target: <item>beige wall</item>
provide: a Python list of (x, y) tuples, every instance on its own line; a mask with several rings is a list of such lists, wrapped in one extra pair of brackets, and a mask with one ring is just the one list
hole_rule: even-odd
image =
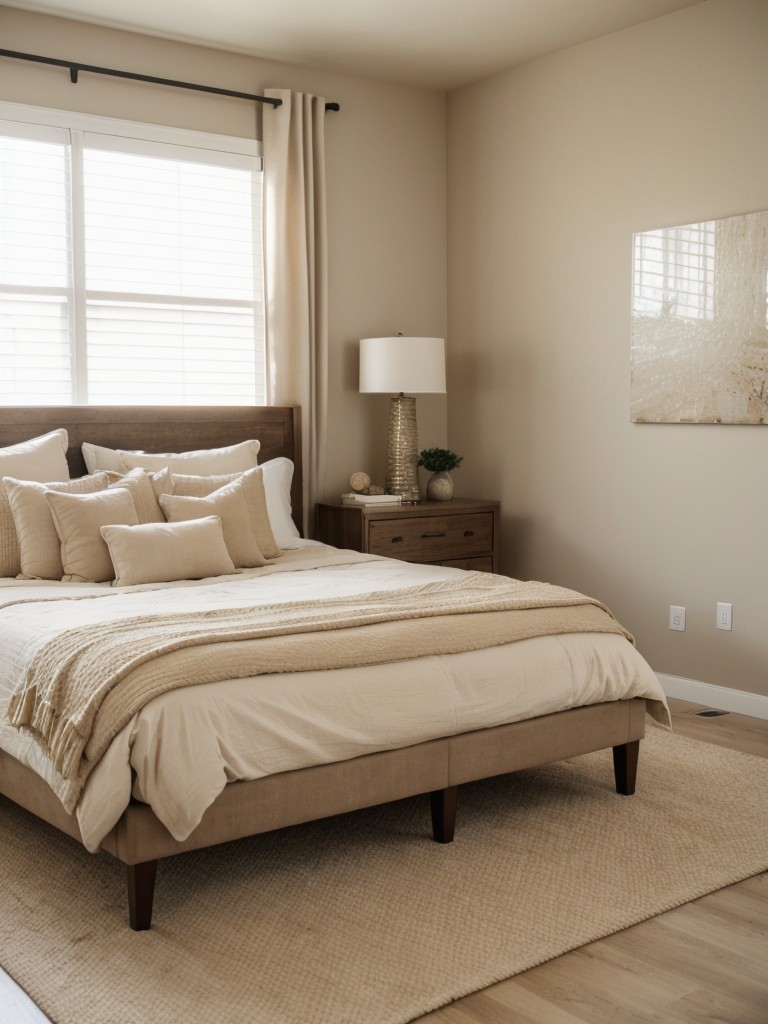
[[(337, 498), (353, 470), (364, 469), (383, 482), (386, 441), (387, 398), (357, 394), (357, 338), (394, 333), (444, 335), (446, 328), (446, 211), (445, 96), (437, 91), (405, 87), (267, 61), (0, 7), (0, 40), (6, 49), (256, 93), (272, 86), (316, 93), (341, 104), (341, 112), (326, 115), (329, 232), (330, 442), (325, 497)], [(0, 99), (247, 137), (260, 136), (260, 108), (253, 103), (82, 73), (76, 86), (70, 84), (67, 70), (0, 58)], [(420, 441), (426, 446), (446, 444), (446, 399), (423, 395), (419, 400)]]
[[(713, 0), (553, 56), (450, 94), (448, 109), (449, 163), (449, 444), (465, 456), (460, 490), (501, 499), (503, 510), (503, 565), (510, 574), (549, 580), (601, 596), (635, 635), (654, 670), (768, 695), (768, 426), (634, 425), (629, 422), (629, 373), (631, 236), (634, 231), (768, 209), (768, 134), (764, 129), (768, 94), (768, 5), (763, 0)], [(667, 629), (669, 604), (686, 605), (689, 623), (684, 634)], [(715, 630), (715, 602), (733, 602), (733, 632)]]

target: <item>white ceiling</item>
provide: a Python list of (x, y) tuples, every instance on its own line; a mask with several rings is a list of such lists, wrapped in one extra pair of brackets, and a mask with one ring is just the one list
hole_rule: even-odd
[(446, 90), (486, 77), (519, 64), (695, 4), (703, 0), (128, 0), (6, 0), (6, 6), (44, 13), (282, 61)]

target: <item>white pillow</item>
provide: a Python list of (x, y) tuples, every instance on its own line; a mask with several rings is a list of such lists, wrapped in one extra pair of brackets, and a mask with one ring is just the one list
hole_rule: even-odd
[(205, 497), (175, 495), (161, 495), (159, 501), (168, 521), (177, 522), (213, 516), (220, 517), (226, 546), (234, 565), (239, 568), (251, 568), (266, 565), (266, 560), (261, 551), (251, 523), (249, 510), (242, 479), (237, 479)]
[(202, 475), (241, 472), (256, 466), (260, 442), (254, 439), (225, 447), (177, 453), (150, 453), (120, 449), (113, 449), (85, 442), (81, 446), (84, 459), (89, 472), (104, 470), (123, 472), (135, 468), (155, 471), (165, 468)]
[(294, 463), (286, 457), (279, 457), (261, 464), (269, 519), (277, 545), (282, 549), (298, 548), (304, 545), (291, 514), (291, 486), (294, 470)]
[(115, 572), (114, 586), (122, 586), (190, 579), (199, 579), (235, 573), (236, 569), (229, 555), (224, 539), (221, 521), (216, 515), (204, 518), (174, 523), (148, 524), (134, 526), (110, 525), (101, 527), (101, 535), (108, 548)]
[(32, 481), (19, 481), (9, 477), (3, 478), (17, 531), (20, 554), (20, 577), (30, 579), (61, 580), (63, 573), (61, 557), (61, 544), (54, 522), (52, 513), (45, 496), (48, 490), (66, 493), (92, 493), (106, 489), (108, 482), (108, 473), (100, 473), (68, 481), (44, 484)]
[[(39, 482), (66, 481), (70, 477), (66, 454), (68, 443), (68, 435), (66, 429), (60, 428), (44, 435), (0, 449), (0, 478), (7, 476), (20, 480), (29, 480)], [(21, 570), (20, 555), (17, 534), (5, 487), (0, 481), (0, 577), (17, 576)]]
[(86, 467), (90, 474), (100, 471), (111, 471), (123, 474), (127, 471), (117, 450), (89, 443), (83, 441), (81, 448)]
[(52, 511), (55, 526), (61, 542), (61, 556), (64, 582), (100, 582), (114, 579), (113, 565), (107, 546), (100, 533), (101, 526), (111, 525), (138, 525), (138, 517), (130, 491), (124, 488), (108, 488), (107, 490), (91, 494), (69, 494), (46, 491), (45, 497)]
[(271, 527), (267, 505), (265, 487), (262, 469), (258, 467), (239, 474), (208, 476), (192, 476), (174, 473), (170, 475), (170, 489), (172, 494), (198, 498), (211, 496), (225, 485), (240, 480), (250, 517), (250, 524), (262, 555), (267, 559), (278, 557), (281, 551)]

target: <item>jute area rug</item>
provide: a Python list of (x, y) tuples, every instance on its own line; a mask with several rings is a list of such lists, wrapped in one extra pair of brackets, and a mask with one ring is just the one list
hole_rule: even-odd
[(160, 862), (153, 930), (135, 934), (127, 927), (123, 868), (107, 855), (96, 855), (0, 799), (0, 962), (56, 1024), (401, 1024), (445, 1003), (575, 948), (768, 868), (768, 761), (679, 737), (652, 726), (642, 746), (637, 794), (629, 799), (614, 793), (610, 751), (461, 788), (456, 843), (444, 847), (430, 841), (428, 798), (413, 799)]

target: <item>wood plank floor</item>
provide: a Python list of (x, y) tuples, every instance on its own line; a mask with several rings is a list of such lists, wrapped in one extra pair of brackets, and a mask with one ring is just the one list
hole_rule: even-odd
[[(709, 895), (602, 940), (583, 947), (420, 1018), (419, 1024), (665, 1024), (713, 1024), (768, 1024), (768, 872)], [(735, 714), (705, 719), (694, 714), (704, 707), (677, 700), (669, 700), (677, 733), (768, 758), (768, 721)], [(5, 1024), (48, 1024), (48, 1020), (0, 969), (0, 1020)]]

